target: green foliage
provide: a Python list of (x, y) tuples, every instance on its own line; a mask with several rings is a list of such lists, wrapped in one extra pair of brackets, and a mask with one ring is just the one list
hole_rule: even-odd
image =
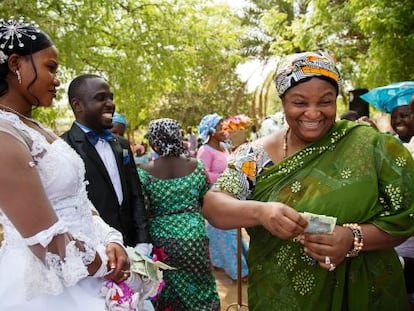
[[(414, 2), (410, 0), (301, 0), (285, 1), (281, 0), (269, 1), (252, 1), (254, 5), (251, 23), (251, 27), (257, 27), (258, 23), (262, 25), (261, 31), (268, 40), (261, 45), (265, 50), (258, 53), (256, 57), (267, 58), (271, 55), (278, 57), (282, 55), (308, 50), (327, 50), (332, 52), (336, 57), (343, 76), (342, 102), (347, 104), (347, 91), (357, 88), (371, 88), (385, 85), (395, 81), (414, 80), (414, 8)], [(261, 50), (260, 48), (249, 47), (249, 51)]]
[(66, 102), (65, 88), (72, 77), (82, 73), (98, 73), (107, 78), (113, 88), (118, 111), (127, 115), (131, 128), (145, 127), (152, 118), (171, 117), (178, 119), (184, 126), (197, 124), (203, 115), (215, 111), (223, 115), (245, 113), (258, 120), (280, 108), (270, 74), (254, 93), (246, 96), (245, 84), (241, 82), (235, 73), (236, 66), (252, 57), (266, 61), (283, 55), (306, 50), (330, 50), (336, 57), (344, 79), (341, 102), (347, 103), (347, 91), (356, 88), (372, 88), (393, 82), (414, 79), (414, 0), (251, 0), (240, 17), (224, 5), (215, 4), (209, 0), (9, 0), (2, 0), (0, 4), (2, 18), (24, 15), (36, 21), (51, 35), (60, 51), (62, 67), (60, 71), (63, 87), (59, 94), (62, 103), (51, 112), (35, 111), (45, 122), (52, 125), (57, 116), (64, 116), (64, 121), (72, 118)]
[(413, 48), (414, 40), (414, 2), (409, 0), (399, 1), (388, 0), (366, 1), (355, 1), (351, 1), (353, 9), (355, 13), (357, 23), (365, 34), (370, 38), (370, 44), (365, 62), (361, 62), (361, 71), (366, 73), (365, 79), (367, 87), (374, 87), (398, 81), (410, 80), (414, 80), (414, 52)]
[[(140, 1), (124, 0), (113, 1), (99, 0), (40, 0), (6, 0), (0, 3), (0, 8), (3, 17), (24, 15), (34, 20), (51, 35), (60, 52), (61, 62), (62, 82), (66, 85), (77, 75), (83, 73), (97, 73), (107, 78), (113, 89), (118, 112), (125, 113), (132, 128), (146, 126), (151, 119), (162, 117), (171, 117), (179, 119), (184, 125), (197, 123), (204, 113), (210, 113), (214, 110), (224, 112), (236, 96), (241, 83), (235, 74), (235, 68), (241, 60), (239, 39), (242, 29), (239, 21), (226, 5), (213, 5), (208, 1), (182, 0), (144, 0)], [(51, 125), (51, 116), (43, 113), (38, 116)], [(186, 107), (185, 111), (192, 112), (184, 115), (181, 107)], [(59, 94), (65, 98), (64, 92)]]

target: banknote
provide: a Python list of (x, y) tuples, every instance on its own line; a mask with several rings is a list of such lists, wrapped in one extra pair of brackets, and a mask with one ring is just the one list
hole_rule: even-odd
[(308, 224), (307, 228), (303, 232), (310, 233), (327, 234), (331, 234), (333, 231), (336, 224), (337, 217), (316, 214), (305, 212), (300, 214), (307, 220)]

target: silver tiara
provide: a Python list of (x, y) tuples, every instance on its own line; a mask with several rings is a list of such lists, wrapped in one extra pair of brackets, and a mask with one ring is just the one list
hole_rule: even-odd
[(0, 49), (7, 49), (12, 50), (16, 44), (20, 47), (24, 47), (24, 44), (21, 39), (25, 37), (31, 38), (32, 40), (36, 40), (36, 35), (32, 32), (40, 32), (39, 26), (33, 22), (25, 22), (24, 17), (20, 17), (18, 20), (14, 20), (13, 17), (7, 21), (0, 19)]

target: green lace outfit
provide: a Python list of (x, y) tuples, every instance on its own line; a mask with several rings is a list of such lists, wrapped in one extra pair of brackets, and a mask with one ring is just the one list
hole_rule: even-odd
[(163, 270), (163, 278), (165, 286), (157, 297), (154, 305), (156, 310), (190, 311), (195, 310), (220, 310), (220, 304), (209, 256), (209, 243), (205, 227), (205, 221), (201, 214), (201, 201), (208, 189), (203, 164), (198, 162), (196, 170), (189, 175), (180, 178), (168, 179), (159, 179), (148, 174), (145, 170), (138, 168), (138, 172), (142, 185), (142, 189), (148, 205), (150, 215), (149, 230), (152, 241), (155, 248), (164, 252), (167, 257), (159, 259), (178, 270)]
[[(337, 217), (337, 225), (348, 223), (370, 223), (393, 235), (406, 237), (414, 235), (414, 165), (412, 157), (399, 141), (390, 135), (378, 132), (369, 127), (346, 121), (338, 121), (325, 138), (309, 145), (297, 153), (274, 165), (259, 142), (242, 146), (230, 161), (229, 166), (216, 184), (217, 188), (230, 192), (240, 199), (250, 199), (267, 202), (272, 201), (283, 202), (301, 212), (309, 212)], [(357, 257), (347, 258), (331, 272), (321, 268), (305, 253), (300, 243), (275, 237), (261, 226), (248, 229), (250, 237), (250, 246), (248, 254), (249, 272), (248, 298), (250, 311), (278, 310), (408, 310), (401, 264), (393, 248), (377, 251), (362, 251)]]

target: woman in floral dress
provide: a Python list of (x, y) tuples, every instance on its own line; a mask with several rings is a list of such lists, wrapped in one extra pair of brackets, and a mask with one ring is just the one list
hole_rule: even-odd
[(202, 162), (183, 156), (185, 151), (180, 127), (178, 122), (172, 119), (165, 118), (152, 121), (148, 130), (147, 137), (152, 148), (160, 156), (155, 160), (138, 167), (138, 173), (142, 183), (143, 192), (148, 204), (150, 216), (150, 233), (154, 247), (154, 253), (165, 263), (177, 269), (164, 272), (163, 278), (165, 282), (164, 287), (154, 302), (155, 310), (220, 310), (220, 304), (208, 251), (209, 243), (205, 228), (205, 221), (201, 214), (201, 202), (208, 188), (205, 172)]

